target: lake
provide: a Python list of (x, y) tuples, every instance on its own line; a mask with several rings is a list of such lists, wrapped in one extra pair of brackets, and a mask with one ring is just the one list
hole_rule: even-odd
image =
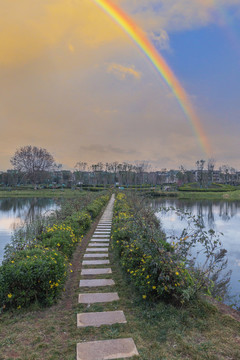
[(58, 207), (56, 203), (53, 199), (45, 198), (2, 198), (0, 201), (0, 264), (2, 263), (5, 245), (10, 242), (14, 227), (19, 224), (26, 219), (34, 219), (38, 215), (54, 210)]
[(160, 207), (172, 207), (184, 210), (190, 212), (194, 215), (198, 215), (202, 220), (206, 230), (212, 229), (223, 234), (220, 238), (222, 243), (222, 247), (227, 250), (228, 265), (226, 270), (232, 270), (229, 293), (230, 299), (226, 298), (225, 302), (231, 304), (234, 296), (237, 296), (237, 306), (240, 306), (240, 300), (239, 296), (240, 292), (240, 214), (240, 202), (213, 201), (205, 200), (197, 201), (181, 200), (172, 198), (170, 199), (160, 199), (152, 200), (151, 203), (157, 216), (161, 221), (164, 230), (167, 235), (175, 234), (178, 236), (186, 225), (186, 223), (180, 219), (174, 210), (167, 212), (160, 211)]

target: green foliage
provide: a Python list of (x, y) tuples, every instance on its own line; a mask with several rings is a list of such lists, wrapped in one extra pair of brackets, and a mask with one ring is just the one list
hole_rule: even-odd
[(91, 224), (91, 216), (85, 211), (80, 211), (82, 212), (77, 212), (72, 214), (71, 216), (67, 217), (65, 223), (71, 227), (76, 237), (79, 237), (83, 235), (89, 228)]
[(100, 212), (102, 208), (107, 202), (109, 199), (109, 195), (104, 195), (106, 196), (101, 196), (95, 200), (90, 204), (86, 207), (87, 212), (90, 214), (92, 219), (94, 219)]
[(59, 225), (55, 224), (51, 227), (47, 228), (45, 232), (42, 233), (40, 241), (38, 242), (45, 247), (49, 247), (57, 250), (68, 257), (71, 257), (77, 243), (80, 239), (76, 238), (73, 231), (71, 227), (66, 225), (67, 224), (63, 224)]
[[(197, 297), (200, 291), (204, 290), (206, 291), (213, 287), (213, 281), (207, 279), (214, 267), (225, 253), (213, 254), (219, 242), (214, 238), (215, 234), (211, 233), (207, 234), (198, 227), (196, 231), (191, 235), (193, 240), (189, 239), (190, 237), (187, 232), (183, 232), (182, 236), (177, 243), (173, 241), (171, 243), (166, 241), (166, 236), (161, 230), (158, 222), (151, 209), (149, 209), (141, 202), (137, 199), (132, 200), (128, 198), (123, 194), (118, 194), (115, 201), (113, 228), (113, 239), (114, 247), (120, 258), (120, 263), (144, 299), (148, 297), (161, 298), (176, 304), (183, 304)], [(205, 250), (209, 255), (209, 267), (204, 273), (199, 269), (194, 268), (188, 258), (188, 251), (197, 240), (205, 246)], [(197, 238), (197, 230), (200, 234)]]
[(19, 251), (15, 256), (13, 260), (10, 260), (0, 267), (0, 308), (16, 307), (15, 308), (25, 307), (36, 301), (44, 306), (52, 304), (62, 291), (66, 277), (67, 262), (61, 253), (53, 249), (38, 247), (32, 249)]
[(91, 217), (97, 216), (109, 199), (109, 195), (97, 197), (93, 202), (93, 196), (86, 196), (80, 205), (81, 198), (66, 201), (62, 207), (62, 211), (58, 210), (53, 214), (45, 218), (38, 218), (36, 222), (31, 222), (26, 224), (16, 232), (12, 242), (6, 249), (5, 258), (3, 264), (0, 268), (0, 310), (12, 307), (25, 307), (36, 301), (43, 305), (51, 305), (60, 293), (63, 288), (67, 273), (67, 259), (71, 257), (76, 247), (77, 243), (81, 242), (83, 236), (89, 228), (91, 224)]

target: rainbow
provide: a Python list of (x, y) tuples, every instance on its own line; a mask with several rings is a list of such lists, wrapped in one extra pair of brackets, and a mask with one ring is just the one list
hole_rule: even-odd
[(147, 56), (168, 85), (172, 90), (180, 105), (185, 113), (193, 128), (195, 134), (205, 155), (209, 157), (211, 153), (210, 145), (206, 135), (191, 103), (186, 92), (164, 59), (149, 40), (146, 35), (137, 25), (120, 7), (108, 0), (92, 0), (100, 7), (119, 24), (130, 37), (145, 54)]

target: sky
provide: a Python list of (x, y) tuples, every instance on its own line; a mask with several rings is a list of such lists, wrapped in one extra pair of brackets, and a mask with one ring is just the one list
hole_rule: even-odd
[(154, 45), (184, 88), (195, 111), (211, 148), (210, 153), (201, 147), (198, 136), (171, 89), (144, 53), (117, 23), (92, 0), (0, 0), (0, 170), (11, 169), (10, 160), (17, 148), (28, 145), (46, 148), (65, 169), (73, 169), (75, 164), (80, 161), (91, 163), (116, 161), (137, 162), (148, 161), (154, 169), (178, 169), (180, 165), (193, 169), (197, 160), (211, 158), (216, 159), (216, 165), (227, 164), (240, 170), (239, 144), (240, 126), (240, 0), (113, 0), (137, 25)]

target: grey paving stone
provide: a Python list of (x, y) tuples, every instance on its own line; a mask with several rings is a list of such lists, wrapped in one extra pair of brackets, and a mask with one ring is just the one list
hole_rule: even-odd
[(96, 275), (107, 274), (111, 274), (112, 272), (111, 268), (98, 268), (96, 269), (82, 269), (81, 274), (82, 275)]
[(87, 248), (86, 251), (91, 252), (97, 252), (95, 251), (103, 252), (107, 252), (108, 251), (108, 247), (98, 247), (100, 248), (97, 247), (95, 248)]
[(91, 243), (91, 242), (87, 245), (90, 247), (102, 246), (105, 247), (109, 245), (109, 242), (102, 242), (104, 243), (99, 242)]
[(94, 234), (93, 234), (92, 238), (108, 238), (109, 240), (109, 235), (107, 234), (96, 234), (98, 235)]
[(103, 242), (104, 241), (108, 242), (111, 240), (108, 238), (103, 238), (99, 239), (95, 238), (93, 238), (92, 237), (91, 242)]
[(108, 260), (86, 260), (82, 262), (82, 263), (83, 266), (87, 266), (92, 265), (90, 266), (101, 265), (105, 265), (110, 264), (110, 261)]
[(108, 229), (104, 228), (100, 229), (102, 228), (96, 228), (97, 233), (98, 231), (103, 232), (105, 232), (107, 230), (109, 232), (111, 232), (111, 228)]
[(107, 360), (114, 359), (127, 358), (139, 355), (136, 347), (134, 342), (132, 338), (127, 338), (123, 339), (105, 340), (99, 341), (95, 341), (79, 343), (77, 345), (77, 360)]
[(127, 322), (125, 317), (123, 311), (107, 311), (105, 312), (93, 312), (77, 314), (77, 326), (80, 327), (84, 327), (91, 326), (98, 327), (102, 325), (110, 325), (118, 323), (125, 323)]
[(85, 259), (86, 258), (104, 258), (108, 257), (108, 253), (104, 254), (106, 253), (101, 254), (99, 253), (96, 253), (92, 254), (85, 254), (83, 258)]
[(111, 286), (115, 285), (115, 282), (111, 279), (90, 279), (86, 280), (80, 280), (79, 286), (82, 287), (96, 287), (107, 286)]
[(119, 299), (119, 297), (117, 293), (116, 292), (112, 292), (110, 293), (95, 293), (83, 294), (79, 294), (78, 302), (80, 303), (87, 304), (99, 303), (103, 302), (107, 302), (118, 301)]
[(101, 235), (105, 234), (109, 235), (111, 232), (112, 231), (103, 230), (101, 231), (94, 231), (94, 234), (97, 235)]

